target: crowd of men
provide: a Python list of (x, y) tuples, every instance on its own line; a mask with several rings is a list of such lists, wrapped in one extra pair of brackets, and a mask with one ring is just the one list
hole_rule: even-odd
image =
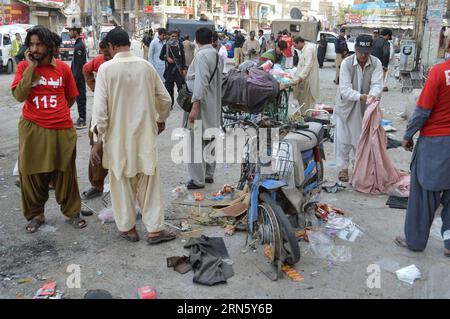
[[(174, 86), (181, 90), (185, 85), (191, 93), (192, 108), (184, 114), (183, 124), (193, 135), (197, 130), (204, 138), (199, 149), (190, 149), (187, 189), (200, 189), (214, 182), (215, 163), (202, 158), (200, 162), (194, 160), (195, 154), (214, 153), (215, 137), (205, 137), (205, 130), (221, 127), (221, 90), (226, 54), (217, 34), (206, 27), (196, 30), (194, 47), (187, 37), (181, 38), (178, 31), (167, 32), (159, 28), (157, 37), (144, 39), (143, 46), (148, 48), (148, 53), (141, 59), (130, 52), (131, 43), (127, 32), (118, 27), (109, 32), (100, 45), (101, 54), (86, 64), (86, 50), (80, 38), (81, 28), (75, 25), (69, 28), (71, 37), (77, 39), (71, 68), (57, 57), (61, 38), (40, 25), (27, 31), (25, 61), (20, 62), (11, 88), (13, 96), (24, 104), (19, 123), (19, 166), (22, 207), (27, 222), (26, 231), (33, 234), (45, 221), (44, 209), (50, 186), (54, 186), (56, 198), (68, 223), (76, 228), (84, 228), (88, 223), (80, 216), (82, 199), (91, 199), (102, 195), (105, 178), (109, 174), (112, 206), (116, 223), (122, 237), (132, 242), (140, 240), (136, 227), (136, 206), (140, 207), (149, 245), (174, 240), (176, 234), (164, 228), (164, 217), (161, 197), (157, 145), (157, 136), (165, 130), (165, 123), (174, 104)], [(408, 205), (405, 227), (406, 238), (398, 237), (396, 243), (412, 250), (424, 250), (434, 215), (440, 203), (444, 204), (442, 233), (446, 250), (445, 254), (450, 256), (450, 178), (444, 178), (450, 171), (450, 70), (450, 60), (436, 66), (431, 70), (414, 114), (409, 123), (403, 144), (405, 149), (412, 150), (414, 135), (420, 130), (420, 137), (414, 152), (411, 169), (411, 195)], [(336, 124), (335, 141), (336, 162), (339, 169), (339, 181), (348, 182), (351, 157), (356, 151), (367, 103), (381, 97), (389, 67), (392, 33), (388, 28), (370, 35), (359, 35), (356, 39), (354, 55), (349, 55), (343, 28), (336, 44), (336, 75), (335, 82), (339, 85), (335, 103)], [(235, 60), (260, 58), (261, 63), (284, 61), (286, 67), (297, 66), (294, 98), (307, 109), (314, 106), (319, 96), (319, 69), (323, 64), (323, 46), (316, 47), (300, 36), (293, 37), (286, 30), (277, 37), (263, 42), (264, 35), (260, 32), (258, 41), (253, 31), (246, 41), (238, 30), (236, 34)], [(77, 101), (79, 116), (76, 127), (86, 126), (86, 84), (94, 93), (94, 102), (89, 129), (91, 151), (89, 169), (91, 188), (80, 195), (75, 164), (77, 135), (70, 114), (70, 107)], [(197, 120), (203, 121), (201, 127), (196, 124)], [(294, 62), (295, 52), (298, 60)]]

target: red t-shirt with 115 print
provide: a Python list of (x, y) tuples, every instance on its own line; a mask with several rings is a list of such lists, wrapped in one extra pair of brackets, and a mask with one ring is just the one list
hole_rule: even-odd
[[(78, 96), (78, 92), (75, 81), (69, 66), (60, 60), (56, 60), (56, 67), (52, 65), (38, 65), (33, 72), (39, 75), (39, 79), (33, 83), (31, 91), (22, 109), (22, 116), (27, 120), (31, 121), (44, 128), (49, 129), (67, 129), (73, 127), (73, 122), (70, 115), (70, 109), (67, 101)], [(24, 72), (28, 66), (28, 61), (23, 61), (18, 65), (16, 76), (11, 86), (11, 90), (17, 87), (21, 80)]]

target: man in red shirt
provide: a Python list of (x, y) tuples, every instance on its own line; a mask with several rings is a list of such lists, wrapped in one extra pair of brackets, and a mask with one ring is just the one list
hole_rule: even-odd
[(293, 44), (293, 40), (291, 36), (289, 34), (288, 30), (284, 30), (283, 32), (283, 36), (281, 37), (281, 41), (285, 41), (287, 43), (287, 47), (284, 51), (283, 54), (285, 58), (285, 67), (286, 69), (293, 68), (294, 66), (294, 57)]
[[(91, 186), (90, 190), (84, 191), (81, 195), (82, 199), (86, 200), (101, 196), (103, 194), (104, 182), (109, 170), (103, 168), (102, 164), (94, 161), (89, 164), (88, 173)], [(85, 78), (87, 86), (94, 92), (95, 88), (95, 75), (102, 64), (112, 58), (110, 54), (105, 41), (104, 40), (99, 44), (101, 53), (92, 60), (85, 64), (83, 68), (83, 74)], [(93, 134), (89, 129), (88, 133), (91, 147), (94, 145)], [(81, 212), (85, 215), (90, 214), (83, 211)], [(103, 156), (100, 153), (99, 156)], [(88, 125), (91, 127), (91, 124)]]
[(413, 137), (420, 129), (420, 136), (415, 147), (411, 166), (411, 184), (405, 223), (405, 238), (397, 237), (394, 241), (399, 245), (414, 251), (423, 251), (426, 246), (436, 210), (442, 203), (443, 207), (441, 214), (442, 223), (441, 234), (443, 238), (445, 249), (444, 254), (450, 258), (450, 60), (433, 66), (429, 73), (414, 113), (409, 123), (404, 137), (403, 146), (406, 150), (413, 151)]
[(78, 92), (70, 67), (61, 61), (54, 58), (56, 46), (52, 33), (46, 28), (37, 25), (28, 31), (25, 43), (28, 48), (25, 54), (26, 60), (19, 64), (15, 78), (11, 86), (13, 96), (20, 102), (25, 102), (22, 111), (19, 123), (19, 169), (23, 214), (29, 222), (26, 228), (27, 232), (33, 233), (45, 222), (44, 211), (45, 204), (48, 199), (49, 181), (55, 181), (55, 197), (69, 223), (76, 228), (82, 228), (86, 227), (86, 221), (80, 218), (81, 202), (78, 188), (75, 162), (77, 137), (70, 114), (70, 107), (74, 102)]

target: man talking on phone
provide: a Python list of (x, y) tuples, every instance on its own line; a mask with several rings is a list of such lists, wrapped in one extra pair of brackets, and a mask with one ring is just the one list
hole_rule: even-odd
[(19, 64), (15, 78), (11, 86), (13, 96), (20, 102), (24, 102), (19, 124), (19, 171), (21, 190), (22, 209), (25, 217), (29, 222), (25, 229), (29, 233), (35, 233), (41, 225), (45, 223), (44, 210), (48, 195), (50, 181), (55, 181), (55, 196), (68, 223), (75, 228), (83, 228), (87, 225), (86, 221), (80, 218), (81, 202), (77, 180), (75, 163), (77, 135), (70, 114), (70, 108), (73, 104), (78, 93), (70, 67), (60, 60), (53, 58), (56, 47), (54, 38), (50, 30), (41, 26), (35, 26), (28, 31), (25, 43), (28, 48), (25, 52), (25, 60)]

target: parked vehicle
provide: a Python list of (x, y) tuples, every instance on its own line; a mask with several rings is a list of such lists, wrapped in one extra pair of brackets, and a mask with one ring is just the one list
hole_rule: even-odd
[[(338, 34), (331, 32), (326, 32), (322, 31), (318, 33), (317, 38), (317, 44), (320, 40), (321, 33), (322, 34), (324, 34), (326, 38), (327, 43), (327, 49), (325, 57), (326, 60), (334, 61), (336, 58), (335, 48), (335, 44), (339, 36)], [(347, 45), (349, 49), (349, 54), (353, 54), (355, 51), (355, 40), (351, 38), (347, 41)]]
[(9, 74), (14, 73), (14, 57), (10, 55), (11, 48), (12, 42), (15, 38), (15, 33), (21, 33), (22, 41), (26, 41), (25, 40), (27, 34), (26, 29), (20, 26), (14, 25), (8, 25), (4, 26), (0, 26), (0, 70), (5, 71)]
[[(235, 121), (230, 127), (238, 123), (246, 132), (247, 128), (251, 128), (243, 153), (243, 161), (241, 167), (241, 175), (237, 188), (242, 190), (247, 187), (250, 193), (250, 207), (247, 214), (247, 234), (246, 249), (258, 252), (256, 258), (263, 272), (274, 281), (280, 277), (282, 264), (295, 265), (300, 259), (300, 251), (297, 239), (295, 235), (295, 228), (302, 228), (313, 225), (315, 219), (314, 212), (316, 206), (315, 195), (319, 193), (323, 182), (324, 170), (323, 162), (324, 158), (323, 142), (328, 138), (325, 127), (330, 123), (329, 118), (322, 123), (313, 121), (302, 124), (295, 122), (287, 122), (283, 123), (268, 119), (264, 119), (257, 123), (252, 122), (246, 118), (240, 118), (226, 114), (228, 120)], [(281, 135), (283, 131), (286, 135), (278, 141), (266, 140), (261, 142), (259, 134), (259, 128), (278, 128)]]
[(195, 33), (197, 29), (201, 27), (205, 27), (211, 29), (213, 32), (215, 29), (214, 21), (212, 20), (203, 21), (201, 20), (186, 19), (168, 18), (166, 28), (169, 32), (175, 30), (180, 31), (180, 35), (183, 36), (187, 34), (193, 41), (195, 38)]
[(61, 31), (60, 35), (62, 40), (61, 45), (60, 52), (61, 60), (70, 60), (73, 56), (74, 49), (75, 45), (75, 40), (70, 38), (69, 30), (65, 28)]

